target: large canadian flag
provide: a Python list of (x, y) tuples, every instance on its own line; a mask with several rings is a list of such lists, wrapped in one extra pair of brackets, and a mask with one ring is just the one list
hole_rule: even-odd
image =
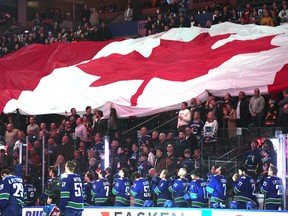
[(64, 114), (66, 110), (75, 107), (77, 111), (84, 111), (87, 105), (100, 109), (107, 115), (111, 107), (116, 107), (119, 117), (138, 116), (145, 116), (160, 112), (177, 109), (182, 101), (188, 101), (194, 97), (206, 98), (208, 91), (215, 95), (222, 96), (227, 92), (237, 96), (239, 90), (251, 95), (256, 87), (264, 94), (280, 91), (288, 87), (288, 25), (273, 27), (250, 25), (240, 25), (229, 23), (222, 23), (207, 29), (196, 27), (172, 29), (167, 32), (137, 39), (130, 39), (118, 41), (97, 42), (59, 43), (48, 45), (31, 45), (0, 59), (0, 90), (1, 94), (0, 109), (7, 113), (15, 112), (18, 108), (23, 114), (49, 114), (53, 113)]

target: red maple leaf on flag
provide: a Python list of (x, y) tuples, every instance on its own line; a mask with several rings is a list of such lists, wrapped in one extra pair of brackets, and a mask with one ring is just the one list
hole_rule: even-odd
[(65, 67), (79, 63), (92, 58), (100, 50), (110, 42), (103, 42), (93, 43), (89, 42), (73, 43), (55, 43), (48, 45), (33, 44), (23, 48), (16, 52), (6, 56), (0, 59), (0, 66), (1, 70), (0, 77), (0, 92), (1, 96), (0, 105), (0, 111), (2, 111), (6, 103), (13, 98), (18, 98), (23, 90), (34, 90), (37, 86), (42, 78), (48, 75), (56, 68)]
[(268, 36), (253, 40), (244, 40), (246, 41), (235, 40), (215, 49), (211, 48), (217, 41), (228, 38), (230, 34), (221, 35), (211, 37), (208, 33), (202, 33), (190, 42), (185, 42), (161, 40), (160, 45), (154, 49), (151, 55), (147, 59), (139, 53), (135, 51), (125, 55), (115, 54), (90, 61), (86, 63), (78, 65), (80, 69), (87, 73), (101, 77), (90, 85), (94, 87), (106, 85), (119, 81), (130, 80), (144, 80), (130, 100), (132, 106), (136, 106), (138, 98), (143, 92), (148, 83), (155, 77), (171, 81), (185, 81), (202, 76), (208, 73), (210, 69), (216, 68), (233, 57), (239, 54), (253, 53), (257, 52), (266, 51), (275, 48), (276, 46), (271, 45), (271, 41), (274, 36)]

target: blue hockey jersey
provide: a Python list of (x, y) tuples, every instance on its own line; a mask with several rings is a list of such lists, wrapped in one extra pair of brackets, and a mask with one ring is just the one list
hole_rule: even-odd
[(83, 211), (84, 207), (83, 186), (82, 181), (79, 175), (75, 174), (63, 174), (61, 177), (61, 192), (59, 206), (60, 210), (63, 211), (67, 208), (75, 210)]
[(90, 181), (92, 182), (85, 182), (84, 185), (84, 198), (85, 206), (95, 205), (94, 204), (94, 199), (92, 195), (92, 189), (94, 182), (95, 181)]
[(170, 181), (166, 179), (161, 179), (157, 186), (154, 188), (153, 192), (156, 194), (157, 204), (158, 207), (163, 207), (166, 200), (172, 200), (172, 195), (170, 191), (169, 192)]
[(268, 176), (264, 181), (262, 186), (260, 189), (263, 194), (264, 192), (265, 198), (265, 204), (272, 204), (281, 205), (282, 196), (283, 190), (283, 184), (282, 179), (276, 176)]
[(140, 179), (136, 179), (133, 183), (133, 184), (130, 188), (130, 193), (134, 198), (134, 206), (143, 206), (145, 200), (151, 199), (151, 192), (150, 183), (147, 179), (141, 178)]
[(2, 215), (6, 215), (4, 214), (6, 210), (10, 212), (15, 212), (15, 215), (21, 214), (23, 203), (24, 205), (24, 189), (23, 182), (22, 178), (17, 177), (12, 175), (7, 175), (0, 183), (0, 207), (2, 211)]
[(254, 202), (256, 205), (256, 198), (255, 194), (256, 190), (256, 186), (255, 182), (253, 178), (249, 176), (241, 176), (234, 184), (233, 186), (233, 190), (235, 194), (235, 201), (242, 202), (246, 203), (250, 201), (250, 202)]
[(192, 180), (190, 183), (188, 192), (189, 192), (191, 200), (191, 207), (197, 208), (201, 208), (209, 206), (208, 205), (208, 195), (206, 189), (207, 185), (207, 181), (205, 179), (201, 178), (202, 179)]
[(184, 207), (188, 204), (187, 203), (184, 199), (184, 194), (186, 194), (188, 189), (189, 183), (187, 179), (185, 178), (180, 178), (176, 180), (175, 180), (173, 184), (169, 187), (170, 192), (172, 192), (173, 199), (174, 203), (174, 207), (175, 206), (181, 207), (180, 206)]
[(209, 195), (211, 196), (210, 201), (212, 203), (226, 203), (227, 195), (227, 178), (222, 175), (213, 175), (210, 180), (208, 184), (206, 189)]
[(114, 183), (114, 185), (112, 191), (112, 192), (115, 196), (115, 206), (129, 206), (130, 204), (130, 189), (131, 185), (130, 181), (126, 178), (117, 178)]
[(94, 199), (94, 205), (99, 206), (107, 205), (108, 203), (109, 198), (111, 193), (111, 185), (109, 181), (108, 181), (104, 178), (94, 181), (92, 189), (92, 195)]

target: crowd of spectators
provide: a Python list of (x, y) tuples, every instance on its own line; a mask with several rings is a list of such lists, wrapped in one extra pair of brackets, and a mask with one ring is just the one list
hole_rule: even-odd
[[(203, 160), (203, 153), (206, 147), (203, 143), (213, 143), (213, 155), (220, 152), (219, 146), (224, 145), (220, 138), (225, 137), (231, 140), (236, 137), (236, 127), (280, 127), (286, 134), (288, 126), (288, 89), (283, 91), (284, 99), (277, 101), (269, 97), (269, 106), (265, 101), (264, 97), (260, 95), (259, 89), (255, 89), (255, 95), (248, 100), (244, 92), (240, 92), (238, 98), (233, 98), (228, 93), (221, 99), (210, 96), (208, 100), (203, 102), (198, 98), (192, 98), (189, 109), (187, 103), (183, 102), (178, 115), (177, 132), (176, 127), (169, 132), (156, 130), (149, 134), (147, 127), (142, 126), (138, 134), (136, 133), (124, 136), (119, 130), (117, 113), (116, 109), (112, 108), (109, 116), (105, 119), (101, 110), (92, 110), (90, 106), (86, 106), (86, 112), (81, 118), (74, 107), (61, 120), (60, 125), (55, 121), (48, 124), (33, 116), (26, 117), (19, 114), (1, 114), (0, 129), (2, 140), (0, 159), (0, 170), (6, 168), (14, 170), (22, 157), (22, 163), (28, 165), (27, 170), (32, 180), (41, 191), (39, 179), (41, 172), (41, 166), (42, 144), (45, 140), (45, 176), (49, 166), (54, 166), (58, 175), (64, 172), (65, 161), (73, 160), (77, 165), (76, 172), (83, 176), (87, 171), (104, 170), (105, 148), (105, 141), (104, 136), (109, 136), (109, 147), (110, 151), (109, 160), (110, 167), (107, 171), (113, 175), (123, 168), (126, 168), (132, 172), (138, 172), (143, 176), (148, 175), (151, 168), (155, 169), (158, 174), (165, 168), (172, 176), (183, 166), (189, 172), (196, 171), (201, 172), (206, 165)], [(242, 163), (248, 167), (253, 165), (253, 169), (258, 175), (263, 172), (264, 162), (275, 165), (275, 153), (266, 138), (257, 144), (259, 156), (255, 166), (246, 155)], [(20, 147), (23, 147), (22, 156), (20, 154)], [(23, 144), (28, 142), (27, 149)], [(28, 153), (26, 164), (26, 149)]]
[[(202, 26), (197, 18), (198, 14), (213, 14), (212, 18), (207, 20), (204, 26), (208, 28), (212, 25), (227, 21), (230, 22), (244, 24), (250, 24), (252, 23), (262, 25), (276, 26), (287, 21), (288, 15), (287, 2), (283, 1), (282, 5), (277, 5), (275, 2), (270, 6), (263, 4), (261, 8), (252, 7), (248, 3), (245, 8), (237, 9), (227, 4), (222, 4), (213, 2), (205, 7), (202, 11), (192, 12), (188, 10), (188, 6), (186, 1), (182, 1), (170, 3), (160, 1), (156, 4), (160, 9), (155, 17), (148, 17), (145, 27), (146, 31), (146, 36), (168, 30), (171, 28), (176, 28), (196, 26)], [(80, 23), (77, 27), (65, 28), (61, 28), (60, 24), (64, 19), (62, 14), (59, 8), (52, 8), (45, 11), (38, 11), (33, 19), (33, 28), (26, 31), (20, 34), (15, 33), (9, 34), (2, 34), (0, 38), (0, 56), (14, 52), (25, 46), (33, 43), (46, 44), (50, 44), (56, 42), (71, 42), (87, 40), (92, 41), (99, 41), (108, 40), (112, 38), (111, 32), (105, 23), (99, 19), (99, 13), (112, 12), (116, 11), (115, 4), (108, 7), (102, 7), (98, 12), (93, 6), (89, 7), (85, 4), (80, 15)], [(127, 7), (124, 13), (124, 21), (132, 21), (135, 14), (131, 4), (127, 4)], [(2, 13), (2, 17), (1, 22), (7, 22), (13, 20), (12, 16), (8, 13)]]
[(98, 14), (94, 7), (89, 8), (85, 5), (81, 13), (81, 22), (76, 28), (72, 27), (62, 28), (61, 29), (60, 24), (63, 20), (60, 10), (57, 8), (48, 10), (44, 12), (37, 12), (34, 17), (32, 23), (33, 23), (33, 27), (20, 33), (0, 34), (0, 57), (16, 51), (25, 46), (36, 43), (45, 45), (57, 42), (75, 42), (88, 40), (91, 41), (103, 41), (108, 40), (112, 38), (111, 32), (107, 26), (104, 22), (100, 22)]
[[(287, 2), (283, 1), (280, 5), (274, 2), (270, 5), (264, 4), (260, 7), (253, 7), (248, 3), (245, 8), (241, 8), (233, 7), (228, 4), (224, 4), (216, 2), (213, 2), (209, 5), (205, 6), (204, 10), (200, 10), (196, 12), (189, 12), (186, 8), (181, 5), (176, 4), (168, 7), (164, 7), (160, 13), (155, 17), (148, 17), (146, 27), (145, 25), (147, 35), (153, 34), (169, 30), (171, 28), (179, 28), (184, 27), (199, 26), (209, 28), (214, 24), (218, 24), (222, 22), (231, 22), (239, 24), (252, 24), (272, 26), (277, 26), (288, 21), (288, 15)], [(207, 19), (205, 24), (201, 24), (198, 16), (203, 14), (208, 16), (204, 19)], [(208, 14), (212, 14), (212, 18), (209, 17)]]

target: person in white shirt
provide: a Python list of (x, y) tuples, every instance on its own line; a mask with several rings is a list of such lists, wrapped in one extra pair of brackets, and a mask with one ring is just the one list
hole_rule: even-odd
[(77, 118), (76, 123), (77, 127), (76, 125), (75, 132), (75, 137), (80, 139), (80, 141), (84, 141), (85, 142), (87, 141), (87, 137), (88, 133), (87, 134), (87, 129), (83, 123), (83, 119), (81, 118)]
[(218, 123), (215, 117), (215, 115), (211, 110), (207, 115), (207, 121), (206, 121), (203, 129), (204, 131), (204, 135), (205, 141), (210, 141), (214, 139), (217, 135), (218, 127)]
[(124, 13), (124, 21), (127, 22), (132, 21), (133, 17), (133, 9), (132, 9), (130, 4), (127, 4), (127, 7)]
[(278, 16), (281, 18), (281, 22), (287, 22), (288, 20), (288, 13), (287, 4), (283, 4), (283, 9), (279, 12)]
[(178, 121), (177, 125), (178, 131), (184, 131), (191, 119), (191, 113), (189, 109), (187, 108), (188, 106), (187, 102), (182, 102), (181, 105), (181, 109), (178, 114)]

